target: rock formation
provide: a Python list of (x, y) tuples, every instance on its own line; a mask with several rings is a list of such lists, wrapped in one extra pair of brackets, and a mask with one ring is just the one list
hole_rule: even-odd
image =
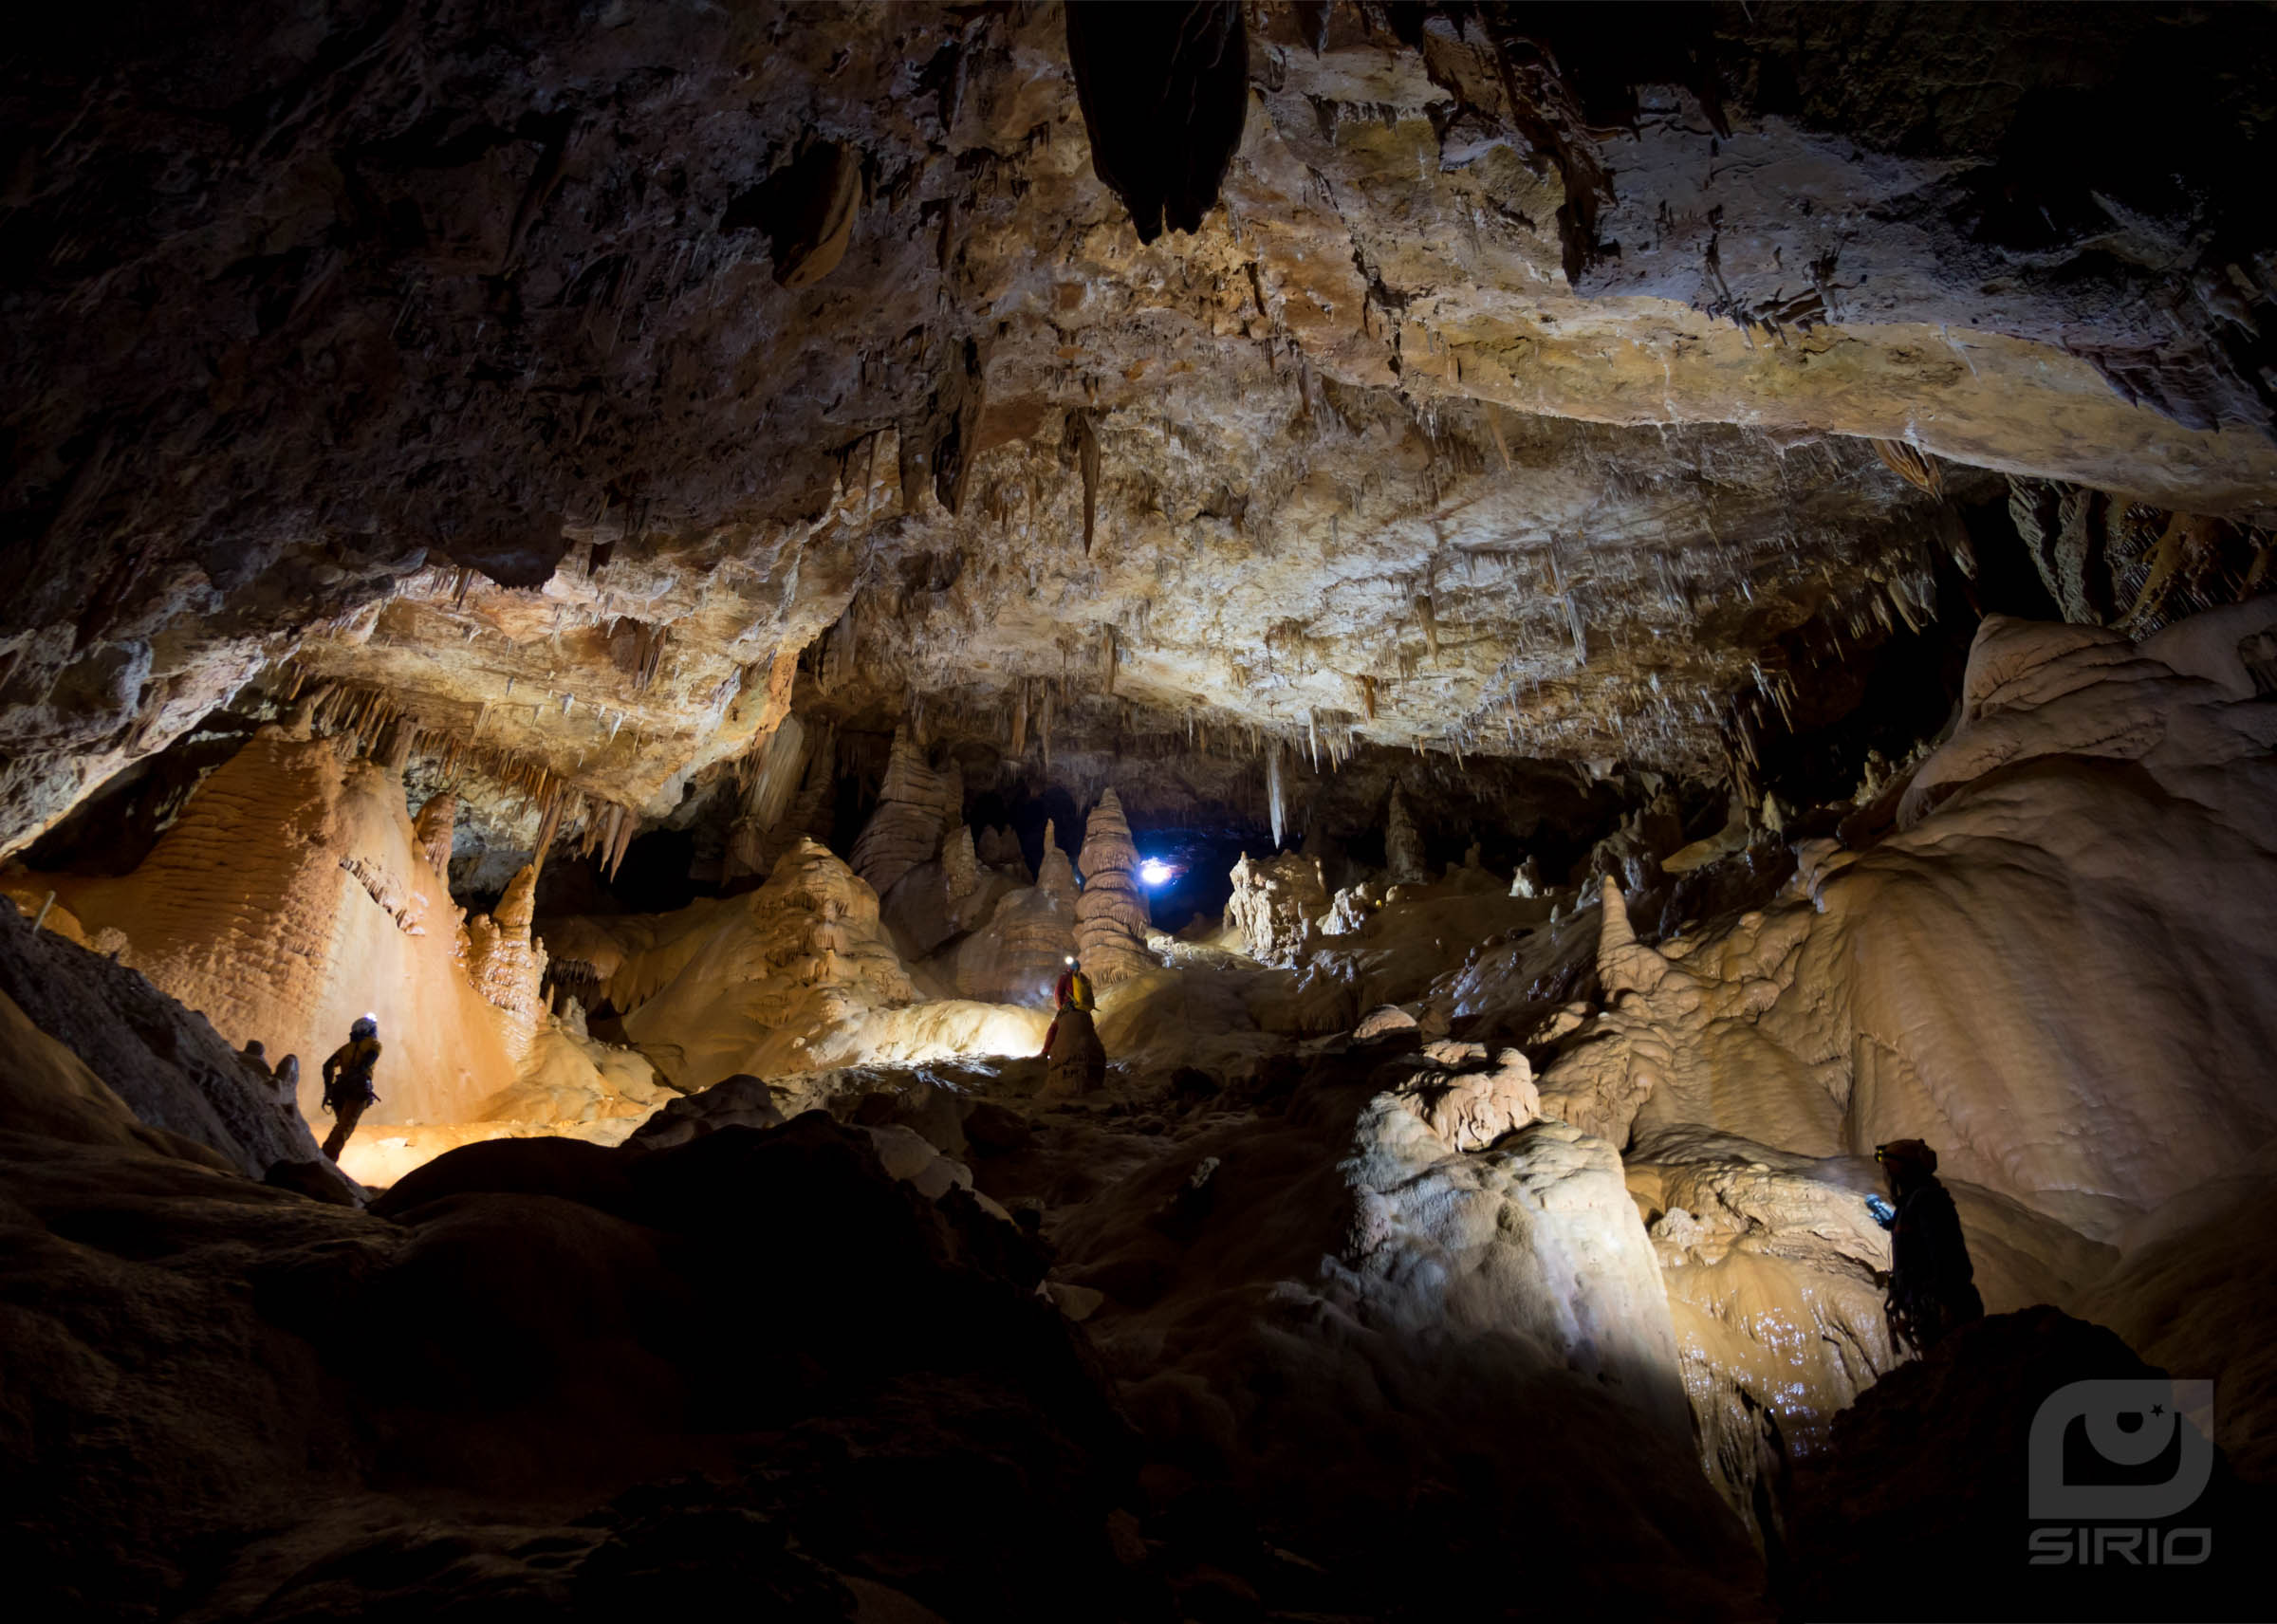
[(1076, 904), (1076, 932), (1079, 961), (1097, 986), (1102, 989), (1149, 968), (1155, 963), (1145, 945), (1149, 914), (1144, 894), (1137, 877), (1138, 858), (1116, 792), (1109, 787), (1089, 815), (1079, 862), (1083, 884)]
[(1094, 1092), (1104, 1080), (1107, 1058), (1090, 1011), (1071, 1006), (1056, 1012), (1052, 1041), (1046, 1054), (1046, 1094), (1062, 1097), (1077, 1097)]
[(1385, 887), (1379, 882), (1363, 881), (1359, 884), (1337, 891), (1326, 913), (1320, 917), (1319, 930), (1323, 935), (1341, 935), (1353, 933), (1362, 929), (1373, 913), (1383, 903)]
[(76, 1142), (112, 1144), (228, 1168), (258, 1180), (281, 1164), (318, 1162), (319, 1146), (300, 1116), (280, 1114), (228, 1043), (206, 1021), (181, 1008), (143, 978), (48, 932), (36, 931), (12, 908), (0, 908), (0, 1023), (9, 1031), (10, 1118), (23, 1133), (50, 1133)]
[(978, 861), (971, 827), (959, 823), (942, 841), (941, 858), (947, 897), (953, 904), (972, 895), (979, 887)]
[(1055, 824), (1051, 820), (1046, 821), (1042, 856), (1037, 874), (1036, 885), (1072, 913), (1078, 897), (1078, 887), (1073, 863), (1057, 840)]
[(447, 880), (450, 873), (458, 799), (454, 793), (446, 791), (431, 797), (422, 804), (414, 823), (414, 839), (432, 869)]
[(1250, 956), (1265, 964), (1294, 965), (1331, 905), (1317, 858), (1287, 853), (1253, 860), (1245, 854), (1231, 871), (1232, 891), (1226, 909), (1226, 924), (1242, 934)]
[(1388, 877), (1392, 883), (1424, 883), (1431, 878), (1421, 839), (1414, 824), (1399, 786), (1395, 783), (1386, 814), (1384, 838)]
[(948, 778), (933, 770), (906, 729), (897, 729), (877, 807), (855, 845), (850, 865), (877, 895), (885, 895), (910, 870), (937, 857), (944, 830), (961, 818), (961, 795), (953, 792)]
[(1075, 909), (1041, 885), (1007, 892), (987, 922), (956, 948), (953, 974), (957, 991), (964, 998), (1048, 1008), (1051, 988), (1077, 950)]
[(1017, 871), (1025, 877), (1033, 878), (1028, 874), (1017, 835), (1009, 828), (990, 827), (982, 830), (977, 840), (976, 854), (978, 861), (990, 867)]
[(494, 913), (467, 921), (467, 968), (476, 988), (489, 1003), (508, 1013), (526, 1043), (544, 1012), (541, 995), (546, 967), (546, 950), (531, 937), (537, 871), (525, 867), (509, 884)]
[(318, 1062), (342, 1041), (350, 1022), (368, 1009), (379, 1015), (388, 1048), (382, 1103), (366, 1121), (470, 1119), (482, 1100), (510, 1081), (538, 1005), (539, 967), (521, 959), (477, 991), (479, 966), (462, 957), (459, 914), (411, 822), (398, 780), (369, 760), (344, 762), (331, 740), (298, 740), (266, 728), (212, 774), (132, 875), (66, 883), (68, 903), (90, 930), (116, 929), (130, 945), (131, 961), (159, 988), (208, 1016), (233, 1046), (257, 1038), (274, 1054), (296, 1053), (304, 1060), (302, 1111), (313, 1120), (320, 1108)]
[[(1459, 1152), (1482, 1151), (1541, 1116), (1541, 1101), (1525, 1054), (1509, 1048), (1490, 1058), (1484, 1045), (1441, 1040), (1424, 1045), (1421, 1065), (1393, 1089), (1393, 1095), (1441, 1139)], [(1355, 1030), (1356, 1040), (1374, 1035), (1367, 1021)], [(1379, 1021), (1374, 1030), (1387, 1029)]]
[(878, 897), (842, 861), (812, 840), (801, 840), (757, 890), (725, 899), (704, 899), (670, 914), (592, 916), (550, 923), (546, 941), (557, 955), (590, 966), (601, 991), (622, 1012), (625, 1032), (676, 1086), (689, 1091), (743, 1073), (775, 1078), (786, 1072), (821, 1070), (866, 1058), (921, 1060), (960, 1053), (1032, 1054), (1040, 1044), (1047, 1017), (1034, 1010), (956, 1000), (924, 1004), (881, 928)]
[[(1728, 1163), (1715, 1196), (1645, 1184), (1675, 1293), (1705, 1311), (1694, 1363), (1712, 1462), (1744, 1504), (1765, 1462), (1764, 1395), (1778, 1387), (1781, 1448), (1802, 1449), (1888, 1360), (1869, 1283), (1880, 1244), (1848, 1205), (1879, 1183), (1865, 1156), (1879, 1141), (1915, 1135), (1937, 1144), (1994, 1311), (2051, 1300), (2075, 1303), (2143, 1225), (2203, 1269), (2224, 1255), (2222, 1209), (2257, 1198), (2249, 1149), (2272, 1137), (2267, 1080), (2239, 1059), (2277, 1040), (2246, 980), (2264, 956), (2268, 868), (2241, 844), (2267, 766), (2267, 719), (2241, 653), (2277, 610), (2249, 605), (2199, 617), (2138, 646), (2109, 632), (1988, 620), (1972, 650), (1958, 729), (1912, 776), (1897, 832), (1859, 854), (1818, 842), (1788, 895), (1699, 939), (1641, 943), (1610, 879), (1604, 881), (1595, 964), (1607, 1006), (1569, 1038), (1540, 1082), (1543, 1111), (1626, 1145), (1640, 1162)], [(2244, 1356), (2231, 1335), (2205, 1321), (2162, 1347), (2217, 1371)], [(2099, 1311), (2130, 1320), (2161, 1292), (2149, 1273), (2112, 1274)], [(1822, 1349), (1851, 1350), (1795, 1379), (1784, 1349), (1802, 1326)], [(2154, 823), (2177, 841), (2145, 861)], [(2097, 756), (2131, 763), (2131, 779), (2095, 769)], [(2156, 921), (2157, 957), (2142, 957), (2144, 922)]]

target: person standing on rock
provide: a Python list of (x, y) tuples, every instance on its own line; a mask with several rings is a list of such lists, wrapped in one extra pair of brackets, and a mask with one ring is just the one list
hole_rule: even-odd
[(1058, 1009), (1046, 1039), (1044, 1052), (1046, 1061), (1046, 1095), (1083, 1095), (1099, 1088), (1104, 1080), (1106, 1057), (1093, 1020), (1094, 1003), (1090, 980), (1070, 959), (1070, 969), (1060, 977), (1055, 991)]
[(1090, 1011), (1095, 1007), (1091, 981), (1078, 966), (1076, 959), (1070, 955), (1065, 961), (1066, 967), (1056, 980), (1053, 992), (1055, 1014), (1046, 1035), (1041, 1053), (1049, 1055), (1063, 1017), (1069, 1008)]
[(325, 1155), (336, 1162), (365, 1110), (379, 1099), (373, 1085), (373, 1074), (382, 1047), (378, 1039), (376, 1016), (367, 1012), (352, 1024), (349, 1041), (324, 1061), (323, 1107), (336, 1116), (335, 1125), (322, 1146)]
[(1984, 1303), (1973, 1283), (1973, 1268), (1953, 1200), (1935, 1175), (1938, 1160), (1935, 1150), (1916, 1138), (1878, 1145), (1875, 1157), (1888, 1172), (1895, 1206), (1878, 1196), (1868, 1198), (1869, 1209), (1879, 1225), (1893, 1235), (1893, 1262), (1885, 1300), (1885, 1312), (1893, 1341), (1926, 1353), (1957, 1326), (1984, 1318)]

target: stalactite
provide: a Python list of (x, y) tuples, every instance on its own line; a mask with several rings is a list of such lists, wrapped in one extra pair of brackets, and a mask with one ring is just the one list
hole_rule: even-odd
[(1096, 504), (1101, 467), (1098, 435), (1090, 413), (1086, 410), (1073, 413), (1072, 421), (1083, 490), (1083, 552), (1086, 559), (1091, 554), (1095, 533)]
[(557, 789), (545, 795), (543, 803), (543, 813), (533, 850), (531, 864), (533, 870), (541, 871), (561, 822), (564, 799)]
[(1270, 744), (1266, 754), (1268, 801), (1269, 822), (1276, 848), (1285, 845), (1287, 826), (1287, 790), (1283, 748), (1277, 737)]
[(1943, 489), (1942, 472), (1938, 466), (1916, 448), (1903, 441), (1877, 438), (1870, 441), (1881, 461), (1914, 486), (1933, 495), (1941, 496)]
[(796, 714), (786, 716), (758, 752), (759, 760), (746, 791), (745, 813), (761, 830), (771, 829), (782, 821), (801, 782), (806, 763), (807, 732), (805, 723)]

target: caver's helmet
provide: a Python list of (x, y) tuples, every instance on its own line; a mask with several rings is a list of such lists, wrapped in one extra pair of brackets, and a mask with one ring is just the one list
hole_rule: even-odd
[(377, 1037), (377, 1020), (374, 1014), (366, 1013), (356, 1020), (351, 1026), (350, 1037), (354, 1040), (359, 1040)]
[(1911, 1170), (1926, 1174), (1934, 1174), (1937, 1166), (1937, 1155), (1934, 1149), (1919, 1139), (1901, 1139), (1879, 1145), (1875, 1153), (1877, 1161), (1895, 1171)]

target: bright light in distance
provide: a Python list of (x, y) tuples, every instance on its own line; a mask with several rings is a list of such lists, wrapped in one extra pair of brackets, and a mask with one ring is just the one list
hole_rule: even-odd
[(1175, 877), (1178, 871), (1175, 866), (1159, 858), (1148, 858), (1141, 860), (1138, 871), (1138, 877), (1143, 884), (1152, 887), (1163, 885)]

